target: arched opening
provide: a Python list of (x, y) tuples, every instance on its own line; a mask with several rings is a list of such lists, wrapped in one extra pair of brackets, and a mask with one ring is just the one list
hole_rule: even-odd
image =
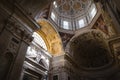
[(59, 35), (54, 26), (48, 21), (44, 19), (39, 19), (41, 20), (37, 20), (41, 27), (42, 28), (36, 31), (39, 35), (41, 35), (45, 42), (47, 46), (48, 50), (49, 53), (54, 56), (60, 55), (64, 53), (63, 48), (63, 47), (60, 36)]
[[(49, 60), (48, 57), (46, 55), (50, 55), (50, 53), (47, 51), (48, 50), (45, 42), (42, 37), (38, 33), (35, 32), (33, 34), (34, 39), (33, 40), (30, 46), (28, 47), (28, 49), (27, 49), (26, 57), (30, 58), (31, 59), (38, 63), (39, 65), (41, 60), (43, 60), (41, 65), (43, 64), (43, 61), (44, 61), (44, 63), (47, 63), (45, 65), (43, 65), (45, 67), (48, 68), (49, 67)], [(47, 54), (45, 55), (45, 54)]]
[[(54, 28), (52, 24), (48, 23), (50, 22), (44, 19), (40, 20), (38, 20), (38, 24), (42, 27), (41, 28), (35, 31), (32, 36), (33, 36), (34, 39), (33, 40), (27, 50), (26, 57), (25, 56), (24, 66), (27, 67), (24, 72), (23, 79), (32, 78), (30, 79), (34, 78), (33, 79), (35, 78), (38, 79), (32, 75), (25, 74), (27, 73), (32, 74), (37, 73), (38, 75), (40, 71), (42, 71), (43, 74), (42, 75), (43, 79), (45, 75), (46, 76), (48, 72), (50, 64), (50, 58), (53, 56), (57, 56), (63, 54), (62, 45), (60, 37), (58, 33), (55, 28)], [(36, 70), (38, 68), (42, 70), (38, 70), (37, 71), (33, 69), (33, 66)], [(35, 76), (37, 76), (36, 74)], [(39, 80), (39, 77), (38, 78)]]

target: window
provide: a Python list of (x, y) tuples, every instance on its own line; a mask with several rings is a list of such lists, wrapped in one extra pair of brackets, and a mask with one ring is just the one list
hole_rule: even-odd
[(67, 21), (63, 21), (63, 28), (65, 29), (69, 29), (69, 22)]
[[(75, 9), (74, 5), (71, 5), (71, 7), (67, 8), (64, 6), (68, 6), (67, 3), (68, 2), (69, 4), (69, 1), (70, 1), (72, 0), (68, 0), (67, 2), (65, 2), (63, 1), (65, 0), (62, 0), (62, 3), (59, 4), (59, 0), (58, 2), (55, 0), (54, 0), (52, 4), (52, 6), (50, 10), (50, 14), (51, 13), (49, 17), (52, 19), (54, 25), (59, 29), (63, 28), (64, 29), (73, 31), (84, 27), (87, 27), (88, 24), (91, 24), (92, 19), (94, 18), (97, 13), (97, 8), (96, 6), (92, 1), (88, 0), (88, 2), (86, 2), (90, 4), (85, 4), (83, 6), (84, 9), (81, 10)], [(80, 0), (75, 0), (76, 2), (80, 2), (81, 4)], [(65, 3), (66, 5), (63, 4)]]
[(33, 34), (35, 44), (36, 43), (46, 50), (47, 50), (47, 47), (44, 41), (40, 35), (37, 33), (35, 31)]
[(54, 13), (52, 11), (51, 16), (52, 20), (54, 20), (55, 22), (55, 18), (56, 18)]
[(97, 11), (96, 10), (95, 6), (94, 5), (93, 8), (90, 13), (91, 19), (92, 17), (92, 20), (95, 15)]
[(79, 28), (81, 28), (85, 26), (84, 20), (82, 19), (80, 20), (79, 21)]

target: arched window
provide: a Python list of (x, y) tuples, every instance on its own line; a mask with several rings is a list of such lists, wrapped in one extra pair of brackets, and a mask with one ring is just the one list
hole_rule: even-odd
[[(48, 67), (49, 66), (49, 60), (47, 55), (48, 54), (47, 51), (44, 51), (47, 50), (47, 47), (42, 37), (38, 33), (34, 32), (32, 36), (34, 37), (34, 39), (31, 45), (28, 47), (26, 55), (28, 57), (34, 60), (34, 61), (36, 61), (38, 64), (40, 60), (43, 59), (46, 65), (45, 67)], [(41, 46), (42, 48), (44, 48), (44, 49), (42, 49), (39, 46)], [(45, 50), (44, 49), (45, 49)]]
[(33, 44), (32, 45), (28, 47), (26, 56), (33, 57), (37, 57), (40, 52), (39, 48), (37, 47), (38, 45), (45, 49), (46, 51), (47, 49), (47, 47), (44, 41), (40, 35), (38, 33), (34, 32), (33, 35), (34, 39), (32, 43), (35, 43)]
[(47, 50), (47, 47), (43, 39), (38, 33), (34, 32), (33, 35), (34, 39), (33, 42), (34, 42), (38, 45), (39, 45), (46, 50)]

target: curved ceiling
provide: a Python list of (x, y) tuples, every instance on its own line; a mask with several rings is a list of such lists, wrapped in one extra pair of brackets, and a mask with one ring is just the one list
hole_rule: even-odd
[(58, 33), (55, 29), (47, 20), (43, 19), (42, 20), (38, 20), (39, 25), (40, 23), (41, 29), (40, 29), (36, 32), (41, 35), (45, 41), (46, 44), (48, 49), (48, 52), (52, 53), (51, 54), (56, 56), (57, 55), (63, 54), (62, 44), (61, 39)]
[(110, 63), (111, 61), (111, 54), (110, 54), (106, 43), (104, 39), (102, 34), (98, 31), (96, 30), (93, 30), (89, 31), (85, 33), (81, 34), (76, 37), (74, 37), (71, 41), (70, 48), (70, 52), (74, 53), (73, 54), (74, 59), (79, 63), (78, 65), (83, 68), (96, 68), (104, 66)]
[(85, 13), (90, 6), (91, 4), (91, 0), (57, 0), (53, 2), (53, 5), (56, 7), (54, 8), (59, 15), (69, 16), (82, 15)]
[(81, 28), (87, 27), (91, 22), (96, 15), (97, 13), (97, 7), (95, 3), (94, 4), (93, 0), (55, 0), (52, 5), (50, 10), (50, 14), (49, 16), (54, 25), (56, 25), (56, 27), (62, 30), (67, 30), (68, 32), (68, 30), (72, 32), (73, 30), (73, 32)]

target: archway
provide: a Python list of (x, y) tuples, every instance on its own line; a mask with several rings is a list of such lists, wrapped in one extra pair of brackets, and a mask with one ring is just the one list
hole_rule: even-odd
[(42, 28), (36, 31), (40, 36), (41, 34), (41, 36), (44, 40), (47, 46), (48, 50), (48, 52), (49, 52), (54, 56), (60, 55), (64, 53), (62, 46), (63, 46), (61, 40), (61, 39), (58, 33), (52, 24), (50, 24), (50, 22), (44, 19), (39, 19), (41, 20), (37, 20), (41, 27)]

